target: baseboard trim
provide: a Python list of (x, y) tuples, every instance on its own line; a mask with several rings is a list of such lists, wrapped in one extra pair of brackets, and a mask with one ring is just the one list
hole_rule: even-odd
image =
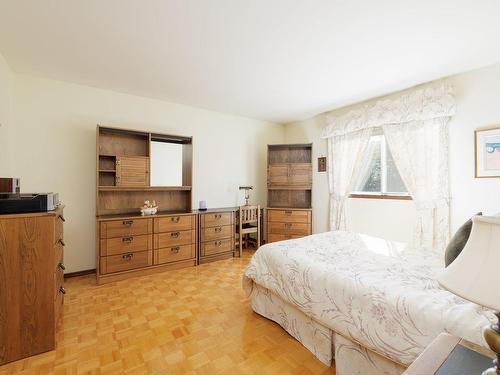
[(64, 276), (65, 279), (75, 277), (88, 275), (97, 273), (96, 272), (96, 269), (88, 269), (90, 270), (85, 270), (68, 273), (65, 273)]

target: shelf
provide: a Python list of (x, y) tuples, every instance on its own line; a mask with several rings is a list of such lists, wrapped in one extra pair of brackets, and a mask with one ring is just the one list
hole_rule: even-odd
[(308, 185), (309, 186), (268, 186), (267, 189), (270, 190), (312, 190), (312, 186)]
[(128, 187), (108, 186), (98, 186), (99, 191), (109, 191), (113, 192), (124, 191), (191, 191), (191, 186), (159, 186), (137, 187)]
[(112, 169), (103, 169), (99, 170), (99, 173), (116, 173), (116, 170)]

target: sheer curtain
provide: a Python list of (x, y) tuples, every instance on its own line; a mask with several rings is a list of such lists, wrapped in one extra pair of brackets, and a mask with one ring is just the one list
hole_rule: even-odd
[(383, 125), (383, 129), (386, 139), (401, 177), (414, 201), (416, 210), (416, 221), (413, 233), (413, 245), (418, 248), (434, 249), (443, 250), (449, 240), (449, 214), (450, 206), (448, 166), (448, 129), (447, 124), (450, 117), (441, 117), (422, 121), (412, 121), (408, 123)]
[(339, 117), (327, 117), (327, 126), (324, 130), (323, 137), (328, 139), (330, 202), (330, 226), (332, 230), (346, 229), (346, 214), (345, 209), (346, 199), (354, 184), (355, 171), (359, 170), (361, 158), (366, 149), (372, 129), (378, 127), (382, 128), (395, 163), (401, 176), (414, 201), (417, 213), (413, 234), (413, 247), (442, 250), (449, 239), (449, 211), (450, 207), (448, 153), (448, 123), (455, 110), (455, 104), (452, 87), (446, 84), (437, 84), (411, 90), (393, 99), (376, 101)]
[(330, 225), (332, 230), (347, 230), (346, 217), (346, 205), (347, 199), (354, 186), (363, 158), (364, 153), (367, 148), (372, 130), (368, 128), (353, 132), (328, 138), (328, 153), (330, 161), (329, 166), (330, 204)]

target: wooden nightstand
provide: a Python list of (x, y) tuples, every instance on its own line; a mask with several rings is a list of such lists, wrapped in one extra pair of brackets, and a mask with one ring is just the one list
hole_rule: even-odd
[(493, 358), (495, 357), (493, 352), (485, 348), (464, 340), (442, 332), (410, 366), (402, 375), (480, 375), (482, 371), (491, 367)]

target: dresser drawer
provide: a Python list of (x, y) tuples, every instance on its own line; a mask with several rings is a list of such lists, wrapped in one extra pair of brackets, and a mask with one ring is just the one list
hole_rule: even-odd
[(276, 234), (269, 234), (268, 236), (267, 243), (282, 241), (292, 239), (304, 237), (300, 235)]
[(100, 259), (100, 272), (103, 274), (129, 270), (139, 268), (150, 266), (152, 265), (152, 250), (147, 251), (137, 252), (133, 253), (133, 252), (117, 255), (102, 257)]
[(267, 229), (269, 235), (273, 234), (294, 235), (304, 236), (310, 234), (310, 224), (300, 223), (289, 223), (273, 222), (269, 222), (268, 225), (268, 231)]
[(311, 211), (297, 210), (291, 210), (293, 209), (288, 210), (268, 210), (267, 213), (268, 221), (271, 222), (297, 223), (311, 223)]
[(173, 246), (171, 247), (159, 249), (154, 250), (154, 265), (185, 260), (192, 259), (196, 257), (196, 248), (194, 244), (189, 245)]
[(221, 226), (229, 225), (233, 224), (233, 216), (234, 216), (233, 212), (222, 212), (218, 213), (206, 213), (201, 215), (201, 228)]
[(59, 243), (57, 243), (54, 247), (54, 265), (55, 269), (59, 268), (58, 265), (63, 262), (63, 253), (64, 253), (63, 249), (64, 249), (62, 245)]
[(157, 218), (154, 219), (154, 229), (155, 233), (160, 233), (178, 231), (190, 230), (195, 229), (195, 215), (180, 215), (178, 216), (172, 216)]
[(195, 230), (189, 230), (185, 231), (179, 231), (164, 233), (154, 234), (154, 248), (156, 249), (182, 245), (188, 245), (192, 244), (196, 242), (196, 234)]
[(204, 242), (200, 244), (200, 248), (201, 256), (208, 256), (226, 252), (233, 251), (234, 249), (234, 238), (226, 238), (228, 239), (217, 240)]
[(63, 228), (64, 226), (63, 222), (61, 218), (63, 216), (58, 216), (56, 217), (55, 226), (55, 237), (56, 241), (59, 239), (63, 239), (64, 237), (64, 232)]
[(227, 225), (225, 226), (219, 226), (215, 227), (205, 228), (201, 230), (201, 242), (208, 241), (216, 240), (233, 237), (235, 229), (233, 225)]
[(100, 238), (111, 238), (132, 236), (143, 235), (147, 234), (152, 233), (153, 225), (153, 218), (144, 219), (140, 219), (127, 219), (112, 221), (106, 221), (100, 223)]
[(121, 253), (136, 252), (148, 250), (152, 250), (152, 235), (147, 234), (145, 235), (131, 236), (121, 237), (119, 238), (101, 239), (100, 254), (102, 256), (116, 255)]

